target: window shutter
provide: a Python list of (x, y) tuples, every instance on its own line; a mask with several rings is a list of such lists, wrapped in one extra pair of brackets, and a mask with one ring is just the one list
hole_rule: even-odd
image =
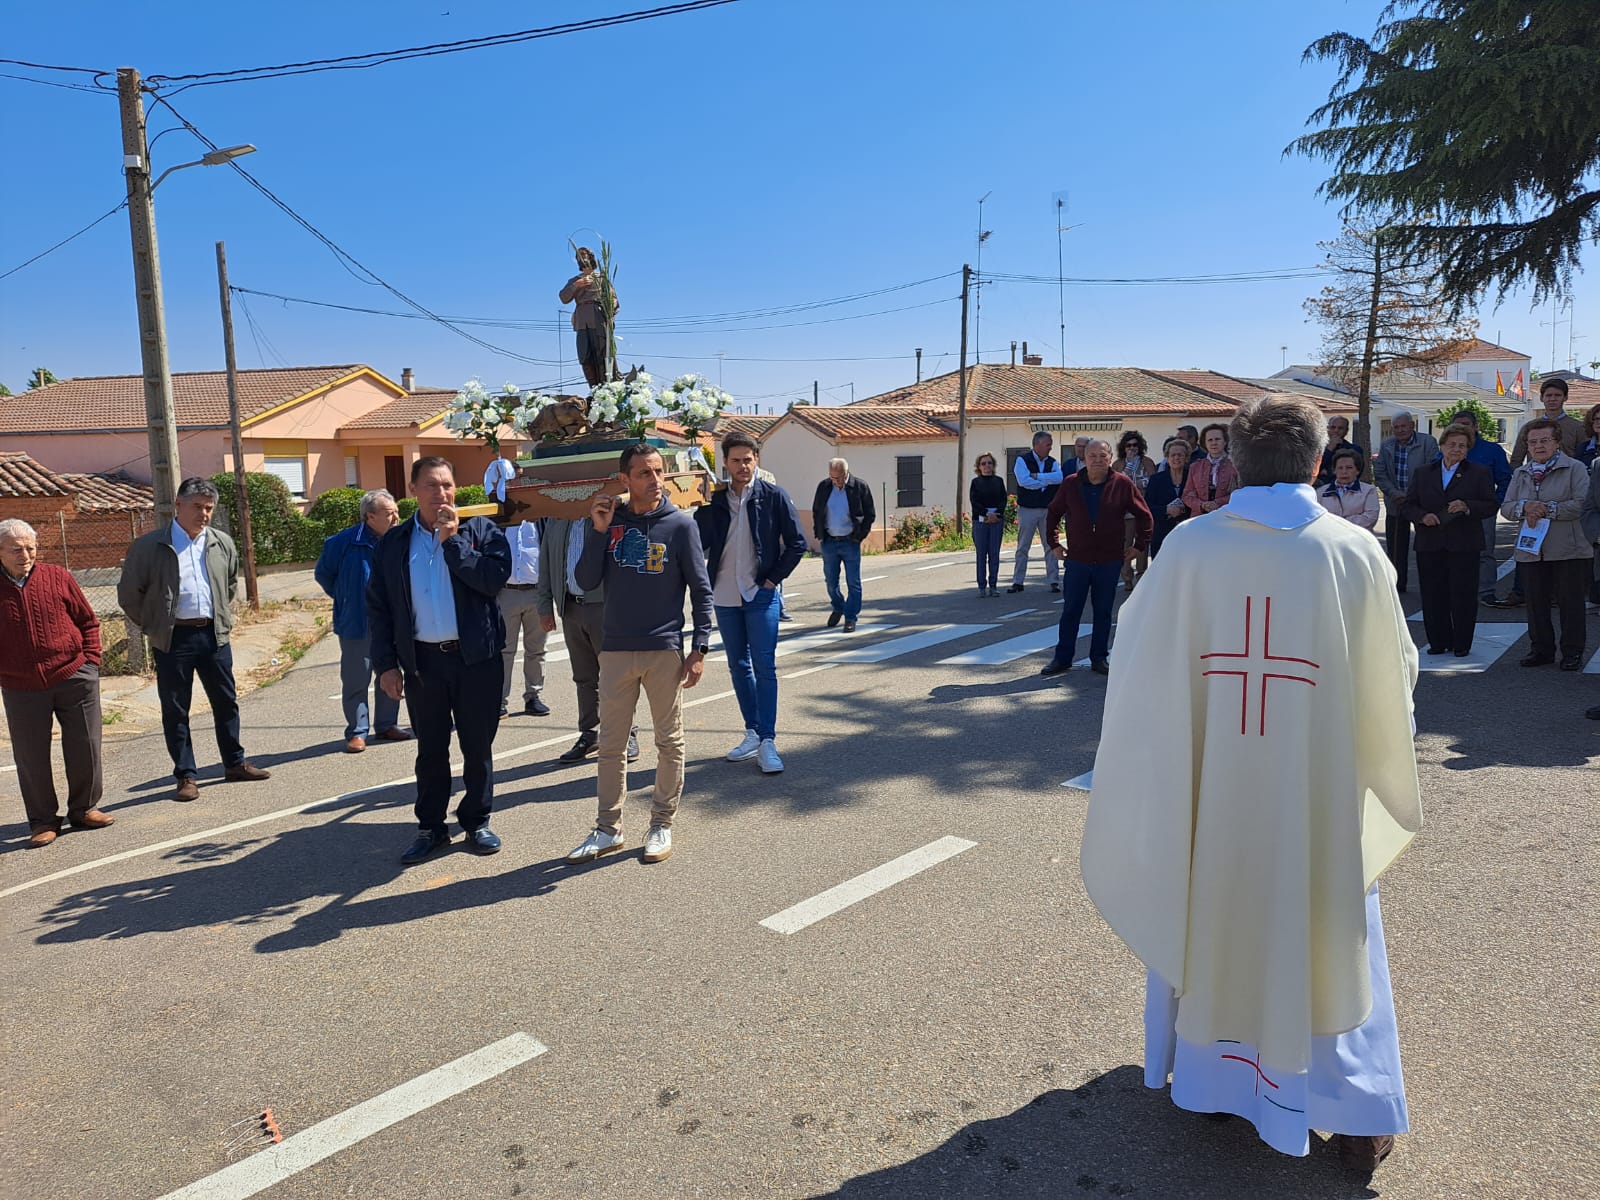
[(923, 503), (923, 456), (896, 456), (897, 495), (896, 508), (921, 507)]
[(359, 487), (359, 462), (356, 456), (351, 455), (345, 457), (345, 487)]
[(306, 461), (302, 458), (287, 458), (267, 457), (264, 461), (264, 471), (282, 480), (293, 497), (297, 499), (304, 499), (306, 486)]

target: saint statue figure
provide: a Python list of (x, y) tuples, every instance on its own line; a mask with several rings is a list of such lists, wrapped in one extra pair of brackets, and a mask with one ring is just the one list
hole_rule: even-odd
[(576, 302), (571, 320), (576, 336), (577, 356), (582, 367), (585, 379), (591, 389), (606, 381), (610, 327), (605, 302), (608, 292), (612, 318), (620, 307), (615, 291), (604, 278), (593, 252), (587, 247), (577, 247), (576, 256), (579, 273), (569, 280), (558, 295), (562, 304)]

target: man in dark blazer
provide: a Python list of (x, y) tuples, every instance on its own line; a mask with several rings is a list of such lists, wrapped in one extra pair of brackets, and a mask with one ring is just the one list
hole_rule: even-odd
[(499, 851), (502, 841), (487, 827), (492, 806), (492, 745), (497, 727), (503, 676), (504, 623), (496, 597), (511, 574), (511, 553), (505, 534), (487, 517), (460, 519), (456, 509), (453, 467), (447, 459), (430, 456), (418, 459), (411, 469), (411, 491), (418, 501), (417, 513), (386, 534), (376, 550), (367, 597), (372, 663), (384, 691), (395, 700), (407, 695), (418, 747), (416, 760), (418, 837), (400, 859), (405, 866), (420, 862), (451, 842), (446, 825), (450, 786), (450, 730), (455, 727), (463, 754), (464, 794), (456, 812), (470, 849), (485, 855)]
[[(843, 618), (845, 632), (854, 632), (862, 601), (860, 575), (861, 545), (869, 534), (876, 517), (870, 486), (850, 474), (847, 460), (836, 457), (829, 461), (829, 477), (818, 484), (813, 501), (813, 535), (823, 557), (824, 578), (832, 609), (826, 625), (834, 628)], [(840, 587), (839, 577), (842, 566), (848, 595)]]

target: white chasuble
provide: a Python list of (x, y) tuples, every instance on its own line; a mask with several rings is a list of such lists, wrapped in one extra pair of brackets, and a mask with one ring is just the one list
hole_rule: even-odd
[[(1410, 720), (1417, 659), (1384, 550), (1365, 530), (1325, 515), (1309, 486), (1236, 490), (1228, 507), (1179, 525), (1121, 613), (1081, 857), (1085, 888), (1105, 919), (1153, 974), (1147, 1025), (1175, 1024), (1174, 1098), (1182, 1105), (1186, 1046), (1209, 1062), (1218, 1044), (1244, 1046), (1253, 1071), (1314, 1095), (1343, 1085), (1317, 1079), (1331, 1059), (1316, 1040), (1356, 1032), (1345, 1053), (1369, 1038), (1395, 1043), (1388, 991), (1375, 898), (1369, 911), (1367, 892), (1422, 824)], [(1301, 1154), (1316, 1104), (1289, 1105), (1297, 1136), (1258, 1127), (1277, 1148)], [(1392, 1044), (1392, 1112), (1404, 1123), (1397, 1044)], [(1252, 1080), (1251, 1105), (1221, 1108), (1257, 1120)], [(1159, 1056), (1146, 1067), (1166, 1076)], [(1338, 1127), (1333, 1132), (1394, 1132)]]

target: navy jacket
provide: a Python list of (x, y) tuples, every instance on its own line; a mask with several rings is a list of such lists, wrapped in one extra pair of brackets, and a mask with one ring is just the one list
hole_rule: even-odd
[[(875, 508), (870, 487), (853, 475), (849, 475), (844, 488), (853, 529), (852, 540), (859, 543), (866, 539), (876, 518)], [(827, 503), (834, 486), (830, 478), (825, 478), (818, 486), (814, 496), (813, 511), (813, 528), (816, 541), (820, 545), (827, 535)]]
[[(757, 560), (755, 581), (758, 586), (765, 583), (780, 584), (802, 560), (806, 551), (806, 544), (798, 522), (798, 513), (791, 499), (782, 488), (757, 478), (749, 485), (753, 490), (745, 504)], [(732, 522), (732, 507), (728, 491), (724, 488), (714, 493), (709, 503), (698, 508), (694, 515), (706, 556), (708, 576), (714, 586)]]
[[(457, 534), (446, 540), (441, 548), (452, 580), (462, 661), (467, 664), (481, 663), (500, 653), (505, 643), (504, 621), (496, 597), (510, 576), (512, 565), (509, 543), (499, 527), (487, 517), (472, 517), (462, 522)], [(376, 550), (367, 595), (371, 663), (376, 674), (399, 666), (409, 676), (417, 672), (409, 563), (411, 536), (418, 527), (415, 514), (384, 535)]]
[(364, 639), (368, 636), (366, 596), (377, 539), (363, 520), (362, 521), (325, 539), (323, 549), (315, 567), (315, 579), (324, 592), (334, 600), (333, 631), (339, 638)]

